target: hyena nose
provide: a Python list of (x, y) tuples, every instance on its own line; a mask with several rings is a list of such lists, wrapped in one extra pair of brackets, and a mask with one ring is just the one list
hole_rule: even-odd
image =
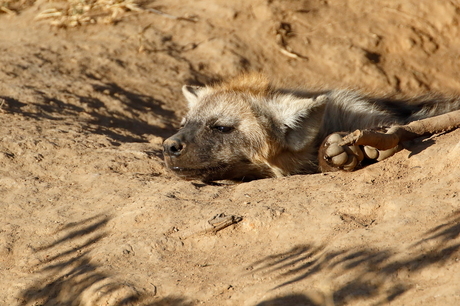
[(171, 138), (166, 139), (163, 144), (164, 153), (169, 156), (180, 156), (182, 153), (185, 147), (185, 145), (180, 139), (171, 137)]

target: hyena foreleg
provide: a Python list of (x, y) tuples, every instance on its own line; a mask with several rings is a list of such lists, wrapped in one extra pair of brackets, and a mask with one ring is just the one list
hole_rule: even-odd
[(458, 110), (436, 116), (411, 122), (405, 125), (397, 125), (392, 127), (383, 133), (369, 130), (357, 130), (351, 134), (343, 133), (335, 133), (328, 136), (321, 145), (318, 156), (320, 169), (324, 172), (341, 170), (352, 171), (364, 160), (371, 160), (380, 161), (393, 155), (402, 149), (402, 142), (416, 138), (421, 136), (450, 131), (460, 127), (460, 110)]

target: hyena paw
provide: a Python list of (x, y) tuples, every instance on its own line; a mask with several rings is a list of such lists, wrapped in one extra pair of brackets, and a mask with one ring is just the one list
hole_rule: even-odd
[(335, 133), (328, 136), (323, 142), (320, 148), (318, 157), (320, 170), (323, 172), (328, 172), (341, 170), (348, 171), (352, 171), (360, 165), (363, 160), (366, 160), (371, 162), (380, 161), (393, 155), (403, 148), (399, 145), (389, 150), (381, 150), (368, 146), (358, 146), (354, 145), (348, 146), (340, 146), (339, 144), (347, 133)]
[(328, 136), (323, 142), (320, 148), (319, 153), (319, 165), (322, 172), (327, 172), (341, 170), (349, 171), (353, 171), (360, 163), (364, 158), (364, 154), (362, 150), (359, 146), (340, 146), (339, 143), (342, 142), (342, 137), (346, 135), (346, 133), (335, 133)]
[(402, 145), (398, 144), (398, 145), (390, 149), (386, 150), (379, 150), (373, 147), (369, 146), (363, 146), (364, 159), (368, 159), (378, 161), (380, 161), (392, 156), (393, 155), (398, 152), (403, 148)]

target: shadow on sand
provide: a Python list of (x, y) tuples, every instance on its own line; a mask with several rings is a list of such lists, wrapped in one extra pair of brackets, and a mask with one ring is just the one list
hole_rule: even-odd
[(55, 234), (56, 241), (35, 249), (35, 255), (41, 262), (32, 268), (35, 272), (36, 278), (35, 282), (25, 289), (18, 298), (20, 305), (65, 306), (76, 305), (107, 305), (116, 306), (129, 305), (152, 306), (191, 306), (192, 304), (183, 297), (175, 297), (155, 298), (155, 292), (148, 292), (144, 289), (139, 289), (132, 283), (121, 276), (110, 273), (108, 268), (92, 261), (90, 253), (97, 249), (97, 244), (107, 236), (106, 226), (111, 218), (105, 215), (98, 215), (75, 223), (68, 224)]
[[(253, 269), (250, 273), (260, 273), (276, 277), (281, 281), (274, 289), (308, 280), (317, 275), (328, 282), (327, 287), (330, 287), (330, 292), (325, 292), (331, 296), (331, 304), (336, 306), (348, 304), (359, 301), (372, 301), (372, 305), (385, 305), (389, 302), (397, 299), (412, 288), (412, 284), (408, 280), (411, 274), (417, 273), (433, 265), (440, 267), (452, 258), (459, 255), (460, 245), (460, 210), (448, 217), (438, 226), (427, 232), (415, 243), (398, 251), (390, 249), (377, 250), (366, 247), (328, 251), (326, 246), (301, 245), (297, 246), (286, 252), (269, 256), (252, 264)], [(306, 296), (284, 297), (298, 301), (291, 305), (324, 305), (324, 303), (315, 303)], [(283, 305), (283, 297), (259, 303), (260, 306), (273, 305)]]
[(52, 97), (37, 88), (29, 87), (25, 89), (31, 96), (28, 101), (22, 101), (6, 96), (0, 96), (0, 100), (3, 104), (2, 109), (7, 112), (19, 114), (27, 118), (38, 120), (44, 119), (53, 120), (67, 120), (71, 118), (74, 122), (78, 122), (84, 130), (93, 133), (104, 135), (116, 142), (144, 142), (148, 141), (141, 135), (148, 134), (164, 137), (171, 135), (175, 130), (176, 116), (173, 111), (165, 109), (163, 102), (146, 95), (127, 90), (112, 82), (104, 83), (98, 80), (89, 81), (92, 85), (92, 90), (83, 94), (77, 90), (67, 89)]

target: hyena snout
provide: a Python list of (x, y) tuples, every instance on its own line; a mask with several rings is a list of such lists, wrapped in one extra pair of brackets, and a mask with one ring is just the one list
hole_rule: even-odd
[(163, 146), (164, 154), (168, 156), (173, 157), (173, 156), (178, 157), (183, 153), (186, 146), (182, 139), (181, 138), (176, 136), (172, 136), (164, 141)]

